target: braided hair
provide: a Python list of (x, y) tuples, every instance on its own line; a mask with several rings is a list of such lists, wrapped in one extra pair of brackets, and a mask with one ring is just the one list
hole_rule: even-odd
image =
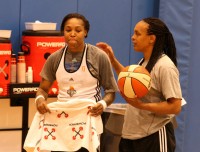
[(156, 41), (154, 45), (152, 53), (149, 61), (146, 67), (146, 69), (150, 72), (156, 63), (158, 59), (162, 56), (163, 53), (167, 55), (172, 61), (175, 65), (176, 66), (177, 66), (176, 51), (175, 43), (173, 37), (173, 36), (164, 22), (157, 18), (149, 17), (150, 18), (146, 18), (142, 20), (148, 24), (149, 24), (149, 28), (147, 30), (147, 34), (150, 35), (155, 35), (156, 37)]

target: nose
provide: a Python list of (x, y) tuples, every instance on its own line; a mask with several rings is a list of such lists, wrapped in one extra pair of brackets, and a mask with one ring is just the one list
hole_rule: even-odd
[(74, 32), (73, 30), (70, 34), (71, 36), (75, 36), (76, 34), (75, 30)]
[(132, 42), (135, 38), (134, 37), (134, 33), (131, 38)]

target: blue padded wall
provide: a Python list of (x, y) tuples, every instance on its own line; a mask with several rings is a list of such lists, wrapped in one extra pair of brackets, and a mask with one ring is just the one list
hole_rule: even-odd
[(20, 0), (3, 0), (2, 2), (1, 0), (0, 11), (0, 30), (12, 30), (11, 37), (11, 41), (13, 48), (14, 51), (18, 51), (17, 47), (16, 46), (18, 45), (20, 37), (19, 35), (20, 23)]
[(177, 146), (176, 152), (186, 152), (190, 151), (195, 152), (199, 152), (199, 148), (200, 142), (199, 143), (200, 131), (200, 122), (198, 118), (200, 105), (199, 98), (200, 100), (199, 89), (200, 83), (199, 78), (200, 70), (199, 66), (200, 50), (199, 52), (200, 44), (199, 42), (200, 38), (200, 33), (199, 29), (200, 23), (199, 16), (200, 12), (199, 8), (200, 4), (200, 0), (167, 0), (169, 1), (164, 0), (160, 0), (160, 18), (164, 20), (168, 25), (172, 32), (174, 36), (176, 44), (178, 57), (178, 65), (180, 73), (180, 77), (183, 95), (187, 102), (187, 105), (183, 107), (182, 111), (177, 119), (179, 126), (176, 130)]

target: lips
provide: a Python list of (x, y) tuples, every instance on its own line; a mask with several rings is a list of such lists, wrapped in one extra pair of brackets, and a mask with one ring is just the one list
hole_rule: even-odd
[(74, 39), (69, 39), (68, 42), (72, 43), (76, 43), (78, 41)]
[(76, 39), (69, 39), (69, 41), (76, 41)]

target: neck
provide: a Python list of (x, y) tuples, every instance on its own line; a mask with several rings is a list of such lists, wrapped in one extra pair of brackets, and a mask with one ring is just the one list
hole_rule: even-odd
[(85, 45), (84, 44), (78, 47), (72, 47), (68, 46), (67, 48), (67, 52), (72, 53), (79, 53), (84, 51)]
[(143, 51), (144, 57), (145, 62), (147, 59), (147, 62), (150, 58), (153, 50), (153, 48), (148, 48), (150, 49), (146, 49), (144, 52)]

